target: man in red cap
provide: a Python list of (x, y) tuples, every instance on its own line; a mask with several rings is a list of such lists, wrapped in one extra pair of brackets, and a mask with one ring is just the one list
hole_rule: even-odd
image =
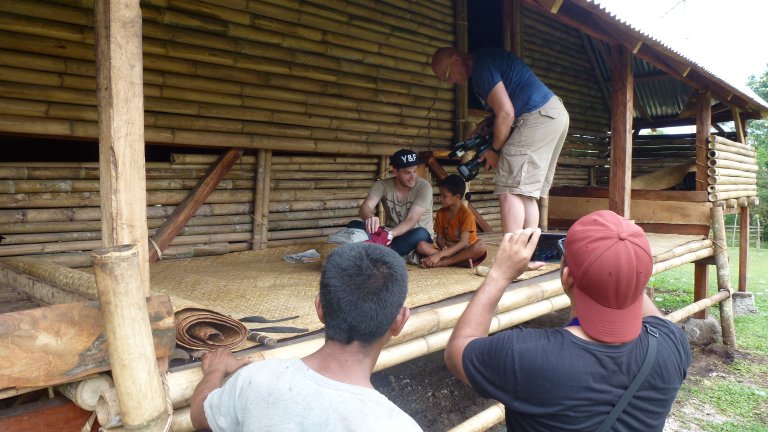
[(691, 360), (690, 348), (684, 333), (673, 323), (665, 318), (643, 291), (653, 270), (653, 259), (648, 241), (640, 227), (610, 211), (604, 210), (582, 217), (568, 230), (561, 267), (561, 283), (572, 304), (571, 321), (566, 327), (557, 329), (531, 329), (517, 328), (488, 337), (488, 331), (499, 300), (509, 284), (525, 270), (541, 232), (528, 229), (505, 235), (495, 259), (495, 264), (457, 323), (445, 352), (446, 363), (451, 372), (483, 396), (496, 399), (505, 404), (507, 429), (533, 431), (661, 431)]

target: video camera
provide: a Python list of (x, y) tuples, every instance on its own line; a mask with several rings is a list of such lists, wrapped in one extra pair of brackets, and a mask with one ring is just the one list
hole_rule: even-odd
[(478, 133), (465, 140), (455, 144), (452, 147), (452, 151), (449, 155), (449, 158), (461, 158), (466, 152), (474, 150), (475, 154), (473, 158), (466, 162), (458, 166), (458, 172), (467, 183), (478, 176), (482, 164), (477, 160), (491, 147), (493, 140), (492, 132), (487, 136)]

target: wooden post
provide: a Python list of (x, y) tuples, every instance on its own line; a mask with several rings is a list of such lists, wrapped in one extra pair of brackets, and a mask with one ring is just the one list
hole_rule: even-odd
[[(707, 297), (709, 282), (708, 265), (700, 261), (694, 263), (694, 302), (701, 300)], [(708, 309), (703, 309), (695, 314), (693, 318), (700, 319), (706, 319), (708, 316)]]
[(99, 298), (102, 306), (106, 339), (115, 386), (119, 401), (123, 425), (140, 430), (151, 430), (153, 426), (164, 423), (171, 416), (166, 407), (166, 396), (157, 366), (146, 304), (141, 285), (139, 258), (139, 251), (136, 245), (124, 245), (115, 247), (98, 249), (92, 253), (94, 274)]
[[(712, 220), (712, 227), (715, 252), (714, 256), (717, 273), (718, 289), (727, 291), (731, 293), (728, 253), (723, 213), (723, 207), (718, 204), (722, 203), (715, 203), (711, 210)], [(733, 348), (736, 347), (733, 317), (732, 299), (730, 295), (719, 304), (721, 318), (722, 338), (724, 344)]]
[(699, 96), (698, 103), (699, 103), (696, 116), (696, 191), (703, 191), (707, 190), (708, 168), (708, 140), (710, 135), (711, 125), (711, 94), (707, 91), (702, 91)]
[[(454, 140), (463, 140), (468, 129), (468, 83), (460, 84), (454, 86), (455, 96), (455, 105), (454, 109), (455, 115)], [(467, 9), (467, 0), (455, 0), (455, 24), (456, 48), (464, 52), (468, 52)]]
[(264, 165), (265, 169), (264, 176), (264, 180), (265, 188), (261, 197), (262, 202), (261, 205), (261, 214), (256, 214), (256, 217), (261, 219), (261, 244), (260, 248), (263, 249), (267, 247), (268, 237), (268, 232), (269, 210), (271, 195), (271, 189), (270, 185), (271, 183), (272, 161), (272, 150), (266, 150), (264, 154)]
[(750, 219), (750, 210), (749, 206), (740, 207), (740, 228), (739, 261), (739, 277), (738, 292), (747, 292), (747, 273), (748, 255), (749, 241)]
[(140, 273), (144, 296), (149, 295), (148, 236), (146, 210), (146, 189), (144, 143), (142, 34), (142, 18), (138, 0), (115, 0), (95, 2), (95, 23), (97, 71), (97, 98), (99, 125), (100, 181), (102, 220), (102, 245), (108, 247), (123, 244), (139, 244)]
[[(379, 168), (379, 172), (378, 174), (380, 179), (384, 179), (387, 175), (388, 170), (389, 166), (389, 160), (387, 156), (380, 156)], [(381, 221), (386, 221), (386, 214), (381, 200), (377, 205), (377, 215)]]
[(259, 250), (265, 248), (264, 240), (262, 234), (262, 227), (266, 224), (260, 219), (263, 212), (263, 204), (264, 206), (263, 196), (265, 192), (270, 186), (265, 184), (264, 180), (266, 173), (266, 150), (259, 150), (257, 157), (256, 179), (255, 186), (252, 237), (251, 250)]
[(149, 252), (149, 262), (156, 262), (160, 257), (160, 253), (168, 247), (176, 236), (186, 225), (189, 220), (215, 189), (223, 178), (227, 174), (243, 153), (242, 149), (230, 149), (219, 157), (217, 161), (200, 180), (195, 187), (175, 208), (173, 212), (152, 237), (153, 246)]
[(613, 45), (611, 50), (611, 139), (610, 156), (611, 160), (609, 184), (609, 209), (626, 218), (630, 218), (632, 155), (633, 88), (632, 55), (628, 49), (622, 45)]
[(737, 225), (737, 221), (739, 217), (740, 216), (736, 215), (734, 217), (732, 228), (732, 237), (731, 245), (734, 246), (736, 245), (736, 237)]

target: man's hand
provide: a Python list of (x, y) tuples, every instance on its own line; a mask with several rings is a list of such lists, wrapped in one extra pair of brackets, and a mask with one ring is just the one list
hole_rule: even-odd
[(500, 155), (492, 151), (491, 148), (478, 158), (478, 162), (485, 162), (485, 167), (486, 171), (497, 168), (500, 160)]
[(204, 375), (222, 373), (224, 377), (228, 377), (242, 367), (247, 365), (251, 362), (249, 358), (237, 358), (227, 349), (220, 348), (214, 351), (205, 353), (201, 356), (201, 365)]
[(534, 252), (542, 231), (538, 228), (535, 230), (528, 228), (527, 229), (505, 234), (501, 242), (495, 257), (494, 263), (488, 275), (489, 278), (498, 278), (508, 284), (527, 270), (528, 264)]
[(369, 234), (372, 234), (376, 232), (381, 225), (380, 224), (380, 219), (376, 216), (371, 216), (365, 220), (366, 231), (367, 230)]
[(210, 429), (207, 419), (204, 412), (204, 401), (210, 393), (224, 384), (225, 379), (242, 367), (250, 363), (250, 358), (235, 358), (228, 349), (218, 349), (212, 352), (206, 353), (201, 356), (201, 368), (203, 372), (203, 377), (196, 387), (190, 399), (190, 415), (193, 426), (197, 429)]

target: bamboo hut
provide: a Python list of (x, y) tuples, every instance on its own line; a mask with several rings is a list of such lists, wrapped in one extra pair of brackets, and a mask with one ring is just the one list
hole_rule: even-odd
[[(675, 322), (719, 304), (725, 343), (734, 345), (723, 214), (740, 212), (742, 224), (738, 291), (746, 291), (749, 207), (757, 202), (755, 150), (746, 144), (745, 120), (768, 116), (768, 105), (734, 87), (652, 37), (630, 27), (588, 0), (427, 0), (419, 2), (396, 0), (253, 1), (239, 0), (5, 0), (0, 3), (0, 171), (0, 313), (0, 430), (87, 430), (97, 428), (190, 431), (188, 400), (201, 375), (200, 367), (175, 365), (198, 350), (222, 345), (254, 358), (299, 357), (322, 344), (322, 331), (305, 299), (314, 297), (320, 264), (292, 265), (282, 262), (283, 255), (314, 248), (327, 253), (326, 237), (354, 218), (373, 181), (387, 174), (387, 156), (404, 146), (423, 153), (429, 162), (422, 175), (435, 181), (457, 164), (444, 157), (482, 115), (474, 109), (465, 86), (452, 87), (434, 78), (428, 65), (434, 49), (451, 45), (470, 50), (490, 43), (518, 53), (565, 102), (572, 120), (550, 195), (541, 200), (544, 228), (561, 231), (587, 212), (608, 208), (636, 221), (651, 235), (657, 273), (687, 263), (696, 263), (696, 293), (689, 306), (670, 315)], [(480, 278), (459, 268), (439, 274), (446, 291), (433, 290), (435, 273), (427, 277), (417, 269), (410, 271), (412, 317), (403, 333), (384, 349), (377, 370), (442, 349)], [(554, 272), (528, 275), (504, 295), (491, 329), (495, 332), (570, 305)], [(472, 207), (487, 241), (493, 244), (501, 225), (490, 173), (472, 181)], [(309, 331), (285, 336), (242, 324), (237, 318), (258, 314), (285, 317)], [(696, 134), (645, 136), (640, 129), (695, 125)], [(718, 267), (717, 292), (709, 292), (708, 265)], [(495, 40), (477, 41), (472, 29), (482, 26)], [(472, 421), (486, 426), (499, 414), (491, 412)], [(736, 133), (726, 133), (718, 124), (734, 121)], [(227, 290), (251, 295), (224, 299)], [(288, 298), (301, 302), (291, 309), (282, 308)]]

